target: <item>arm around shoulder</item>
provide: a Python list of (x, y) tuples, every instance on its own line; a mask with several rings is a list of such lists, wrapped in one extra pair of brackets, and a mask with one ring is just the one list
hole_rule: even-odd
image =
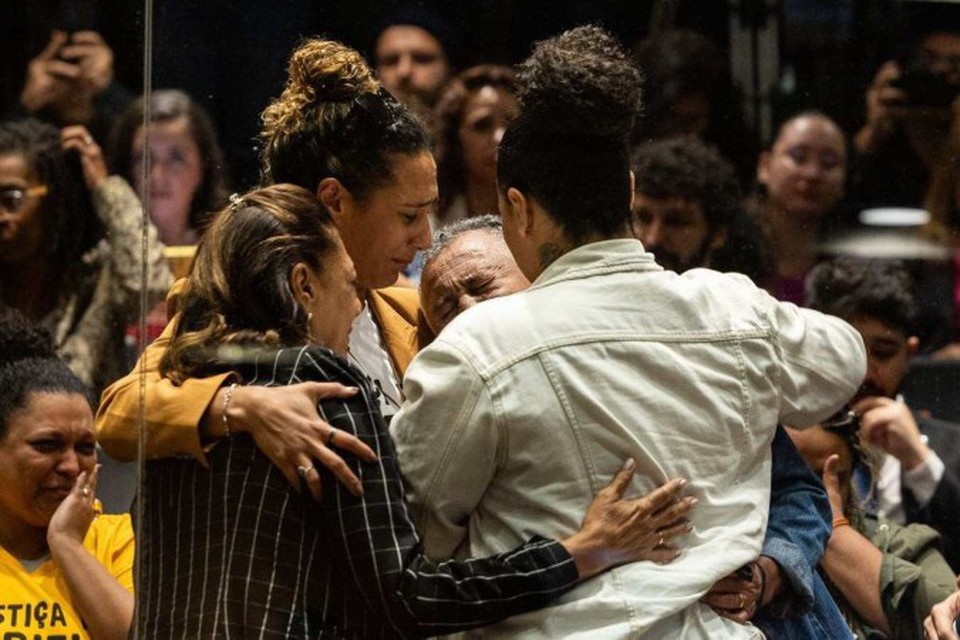
[(179, 386), (159, 374), (159, 364), (170, 341), (177, 319), (173, 318), (158, 339), (148, 346), (130, 373), (108, 387), (103, 393), (96, 417), (98, 440), (107, 453), (118, 460), (131, 461), (137, 459), (139, 448), (141, 401), (140, 389), (141, 378), (145, 388), (143, 412), (146, 436), (144, 447), (146, 457), (153, 458), (175, 455), (190, 455), (202, 461), (204, 457), (200, 436), (200, 430), (204, 417), (224, 383), (232, 374), (223, 374), (207, 378), (189, 379)]

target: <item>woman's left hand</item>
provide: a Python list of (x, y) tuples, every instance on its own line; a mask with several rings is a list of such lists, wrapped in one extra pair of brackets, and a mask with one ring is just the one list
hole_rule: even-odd
[(90, 191), (96, 190), (99, 186), (109, 175), (101, 148), (92, 137), (87, 129), (80, 125), (64, 127), (61, 132), (61, 143), (64, 150), (75, 150), (79, 154), (85, 182)]
[(700, 600), (710, 606), (717, 614), (739, 623), (744, 624), (751, 620), (763, 603), (763, 574), (758, 561), (752, 562), (735, 572), (718, 580)]
[(60, 542), (67, 542), (82, 543), (95, 516), (95, 502), (96, 488), (99, 470), (101, 465), (97, 464), (92, 473), (80, 472), (71, 491), (55, 511), (48, 525), (47, 538), (49, 546), (53, 549)]

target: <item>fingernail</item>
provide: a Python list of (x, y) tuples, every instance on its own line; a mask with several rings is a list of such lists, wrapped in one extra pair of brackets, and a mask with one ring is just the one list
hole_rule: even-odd
[(354, 386), (350, 387), (347, 387), (347, 391), (352, 394), (355, 394), (359, 392), (359, 388)]
[(623, 471), (633, 471), (636, 467), (636, 461), (631, 457), (626, 460), (622, 468)]
[(693, 506), (697, 504), (698, 504), (699, 500), (698, 499), (694, 497), (690, 497), (689, 500), (690, 505)]
[(688, 482), (686, 479), (682, 478), (681, 477), (678, 481), (678, 486), (681, 488), (687, 486)]

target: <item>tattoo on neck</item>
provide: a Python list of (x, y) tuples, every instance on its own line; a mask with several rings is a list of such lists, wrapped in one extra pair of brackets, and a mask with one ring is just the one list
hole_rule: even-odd
[(545, 269), (557, 259), (564, 254), (564, 252), (559, 245), (552, 243), (547, 243), (540, 246), (538, 250), (539, 252), (540, 264), (541, 268)]

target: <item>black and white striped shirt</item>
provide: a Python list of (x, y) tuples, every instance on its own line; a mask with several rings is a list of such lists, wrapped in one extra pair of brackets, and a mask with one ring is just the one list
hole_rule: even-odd
[(337, 381), (362, 389), (353, 399), (320, 402), (320, 412), (332, 426), (358, 436), (378, 454), (379, 460), (369, 464), (344, 453), (344, 458), (363, 483), (365, 496), (357, 498), (323, 469), (324, 502), (315, 504), (307, 492), (299, 496), (249, 438), (239, 434), (217, 445), (208, 455), (209, 469), (190, 458), (149, 461), (143, 489), (143, 534), (138, 543), (141, 572), (138, 578), (138, 628), (143, 637), (226, 637), (381, 638), (440, 635), (492, 623), (509, 616), (541, 607), (576, 584), (578, 577), (572, 558), (558, 542), (535, 538), (513, 551), (490, 558), (436, 563), (423, 556), (419, 539), (409, 515), (392, 442), (367, 379), (358, 369), (324, 349), (303, 347), (257, 356), (253, 362), (235, 367), (250, 384), (274, 386), (310, 381)]

